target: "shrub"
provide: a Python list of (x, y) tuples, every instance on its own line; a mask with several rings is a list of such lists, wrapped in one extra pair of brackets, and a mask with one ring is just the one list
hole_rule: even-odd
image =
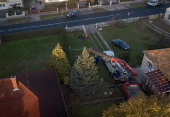
[(13, 13), (15, 10), (13, 8), (9, 8), (8, 11), (8, 13)]
[(98, 0), (94, 0), (94, 4), (97, 5), (98, 5)]
[(168, 30), (170, 33), (170, 28)]
[(51, 34), (56, 34), (61, 32), (61, 27), (57, 27), (59, 28), (44, 29), (33, 31), (22, 32), (13, 34), (1, 35), (1, 38), (2, 42), (12, 41), (24, 39), (32, 38), (36, 37), (40, 37)]
[(142, 38), (142, 40), (148, 40), (149, 38), (149, 36), (145, 35), (143, 35)]
[(70, 0), (68, 3), (68, 5), (75, 5), (75, 0)]
[(123, 21), (116, 21), (115, 26), (119, 27), (120, 28), (126, 28), (127, 26), (127, 22)]
[(130, 52), (124, 52), (120, 54), (119, 57), (121, 59), (126, 61), (127, 62), (131, 61), (130, 60)]
[(62, 1), (59, 5), (58, 3), (58, 7), (65, 7), (67, 5), (63, 2)]
[(69, 76), (65, 76), (64, 79), (64, 84), (67, 85), (68, 85), (70, 80)]

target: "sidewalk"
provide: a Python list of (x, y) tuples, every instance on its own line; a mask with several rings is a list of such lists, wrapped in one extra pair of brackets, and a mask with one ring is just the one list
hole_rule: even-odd
[[(79, 11), (83, 14), (92, 14), (94, 13), (92, 9), (95, 8), (103, 8), (107, 10), (108, 11), (113, 11), (117, 10), (128, 9), (129, 4), (134, 3), (146, 2), (149, 0), (136, 0), (134, 1), (122, 2), (118, 4), (109, 5), (105, 5), (93, 7), (88, 8), (76, 9), (75, 11)], [(50, 13), (32, 14), (28, 15), (28, 17), (30, 17), (32, 22), (35, 21), (40, 21), (40, 17), (41, 15), (52, 14), (56, 14), (56, 12), (52, 12)], [(35, 5), (37, 9), (43, 9), (43, 8), (45, 5), (45, 3), (41, 3), (41, 4), (38, 2), (36, 2)], [(74, 10), (67, 10), (69, 11), (73, 11)]]

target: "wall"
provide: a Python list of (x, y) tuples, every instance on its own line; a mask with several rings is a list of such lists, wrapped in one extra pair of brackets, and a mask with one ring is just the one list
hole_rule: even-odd
[(15, 12), (15, 15), (9, 16), (7, 12), (6, 14), (6, 18), (9, 19), (21, 18), (25, 17), (25, 11), (22, 11), (22, 14), (18, 15), (17, 16)]
[[(144, 55), (141, 67), (142, 72), (145, 73), (159, 69), (156, 67), (158, 66), (156, 66)], [(148, 61), (152, 64), (152, 67), (150, 71), (147, 69)]]
[(0, 2), (0, 4), (4, 7), (0, 7), (0, 10), (7, 9), (8, 9), (8, 5), (7, 2)]
[(166, 21), (170, 21), (170, 19), (168, 19), (168, 18), (170, 14), (170, 6), (168, 9), (167, 7), (164, 18)]
[(46, 3), (50, 3), (57, 2), (70, 1), (68, 0), (45, 0)]

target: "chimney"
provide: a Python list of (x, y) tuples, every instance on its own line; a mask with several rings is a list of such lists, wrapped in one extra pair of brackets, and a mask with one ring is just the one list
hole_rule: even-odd
[(15, 91), (19, 90), (16, 82), (16, 76), (11, 76), (12, 84), (14, 89), (12, 90)]

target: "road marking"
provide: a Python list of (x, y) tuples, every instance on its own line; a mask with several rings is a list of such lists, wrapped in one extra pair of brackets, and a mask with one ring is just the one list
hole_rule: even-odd
[(31, 26), (31, 28), (38, 27), (36, 26)]
[(151, 10), (145, 10), (147, 12)]
[(6, 30), (0, 30), (0, 32), (4, 32)]
[[(30, 28), (44, 27), (50, 25), (56, 25), (63, 24), (71, 22), (78, 22), (83, 21), (81, 20), (75, 20), (73, 21), (61, 22), (52, 24), (40, 25), (36, 26), (24, 27), (20, 28), (8, 29), (8, 31), (19, 30)], [(92, 18), (84, 19), (83, 20), (91, 20), (98, 19), (106, 17), (113, 17), (114, 15), (107, 15), (109, 16), (96, 17)], [(6, 30), (0, 30), (0, 32), (4, 32)], [(116, 15), (120, 15), (121, 14), (116, 14)]]

